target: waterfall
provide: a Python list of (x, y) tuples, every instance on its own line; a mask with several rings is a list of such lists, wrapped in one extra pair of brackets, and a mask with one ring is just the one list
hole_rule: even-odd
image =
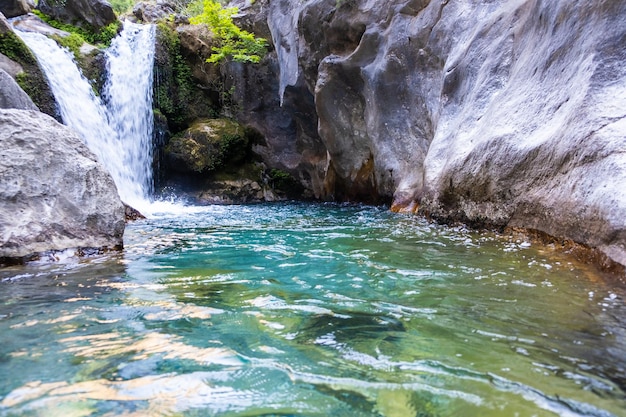
[(58, 46), (56, 42), (38, 33), (15, 31), (34, 53), (47, 78), (59, 106), (62, 119), (65, 124), (77, 131), (90, 149), (111, 174), (117, 186), (121, 199), (126, 203), (136, 208), (140, 208), (150, 201), (153, 189), (152, 168), (152, 136), (153, 124), (152, 101), (152, 71), (154, 52), (154, 26), (125, 22), (123, 30), (106, 52), (107, 64), (107, 80), (104, 90), (104, 101), (96, 96), (90, 84), (77, 67), (71, 52)]

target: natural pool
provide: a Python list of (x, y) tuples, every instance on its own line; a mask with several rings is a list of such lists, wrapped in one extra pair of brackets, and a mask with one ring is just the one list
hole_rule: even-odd
[(607, 283), (592, 270), (546, 248), (520, 240), (430, 224), (420, 217), (391, 214), (385, 208), (333, 205), (279, 204), (271, 205), (194, 207), (128, 225), (123, 254), (81, 261), (73, 260), (0, 269), (0, 416), (8, 416), (446, 416), (626, 416), (626, 315), (623, 286)]

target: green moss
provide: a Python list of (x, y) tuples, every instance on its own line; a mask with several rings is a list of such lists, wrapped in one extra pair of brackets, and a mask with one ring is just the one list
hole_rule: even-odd
[(166, 21), (162, 21), (157, 24), (157, 43), (161, 50), (160, 59), (157, 59), (155, 71), (155, 108), (165, 115), (174, 131), (184, 128), (187, 121), (187, 110), (195, 94), (191, 70), (181, 53), (180, 40), (178, 34), (172, 24)]
[(11, 32), (0, 34), (0, 52), (9, 58), (21, 64), (35, 64), (37, 63), (36, 59), (30, 50), (17, 35)]
[(127, 12), (131, 10), (135, 3), (135, 0), (111, 0), (110, 3), (114, 11), (119, 15)]
[(9, 32), (0, 34), (0, 52), (12, 60), (21, 65), (25, 71), (17, 75), (16, 80), (22, 89), (26, 92), (41, 111), (54, 117), (59, 117), (55, 100), (51, 92), (45, 77), (39, 67), (36, 59), (30, 50), (17, 35), (12, 32)]
[(76, 33), (71, 33), (70, 35), (64, 36), (54, 35), (53, 38), (58, 44), (69, 49), (74, 55), (77, 60), (80, 59), (80, 49), (85, 42), (85, 39), (80, 34)]
[(80, 35), (86, 42), (103, 47), (108, 47), (113, 39), (120, 31), (122, 24), (120, 21), (113, 22), (107, 26), (100, 29), (80, 27), (58, 21), (42, 13), (38, 10), (32, 11), (39, 17), (51, 26), (60, 30), (74, 34)]

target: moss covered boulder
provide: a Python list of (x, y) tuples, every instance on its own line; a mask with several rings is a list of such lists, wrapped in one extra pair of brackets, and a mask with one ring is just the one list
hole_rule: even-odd
[(26, 45), (14, 32), (11, 25), (1, 13), (0, 15), (0, 61), (6, 63), (2, 68), (10, 67), (16, 70), (6, 71), (12, 75), (19, 85), (28, 95), (39, 109), (43, 112), (59, 120), (60, 120), (60, 114), (57, 108), (56, 102), (45, 77), (39, 66), (35, 57)]
[(228, 119), (205, 119), (196, 122), (188, 129), (171, 139), (165, 150), (167, 167), (172, 171), (185, 174), (199, 174), (214, 171), (228, 164), (242, 162), (249, 152), (249, 144), (243, 127), (236, 122)]

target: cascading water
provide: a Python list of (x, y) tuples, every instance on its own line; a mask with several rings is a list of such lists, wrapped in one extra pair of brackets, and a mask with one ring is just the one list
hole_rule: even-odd
[(126, 203), (141, 210), (149, 201), (153, 190), (152, 171), (152, 134), (153, 124), (152, 101), (152, 69), (154, 53), (154, 26), (142, 25), (125, 22), (123, 31), (113, 42), (106, 55), (108, 75), (104, 95), (106, 104), (95, 95), (91, 85), (81, 73), (69, 51), (58, 46), (56, 42), (38, 33), (15, 31), (35, 54), (48, 80), (59, 106), (63, 122), (78, 132), (88, 146), (112, 175), (121, 198)]
[(131, 168), (125, 172), (127, 182), (141, 188), (141, 195), (145, 197), (153, 194), (152, 155), (152, 137), (154, 121), (152, 107), (152, 89), (155, 29), (153, 25), (147, 26), (126, 22), (122, 33), (114, 40), (106, 53), (108, 78), (105, 87), (104, 95), (109, 115), (109, 122), (117, 132), (120, 142), (124, 143), (123, 165)]

